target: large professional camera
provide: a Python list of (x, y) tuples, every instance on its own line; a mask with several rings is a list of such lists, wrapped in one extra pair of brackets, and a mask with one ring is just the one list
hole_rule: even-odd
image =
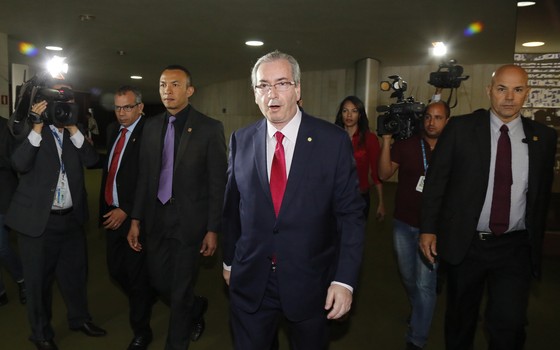
[(377, 113), (385, 113), (378, 116), (377, 123), (377, 132), (379, 136), (391, 134), (394, 138), (399, 140), (406, 139), (415, 134), (420, 126), (420, 122), (424, 116), (425, 106), (422, 102), (416, 102), (413, 97), (404, 98), (404, 93), (407, 88), (407, 84), (399, 75), (393, 75), (388, 77), (394, 81), (390, 83), (386, 81), (381, 82), (381, 90), (388, 91), (392, 88), (395, 91), (391, 94), (391, 98), (397, 98), (397, 102), (388, 106), (377, 106)]
[[(48, 71), (34, 76), (19, 87), (19, 92), (17, 97), (15, 110), (10, 119), (10, 130), (15, 137), (22, 136), (27, 136), (31, 123), (45, 123), (60, 127), (77, 124), (79, 108), (74, 102), (70, 102), (75, 98), (73, 92), (70, 88), (64, 87), (57, 89), (50, 87), (56, 84), (55, 80), (51, 78)], [(31, 111), (32, 105), (41, 101), (47, 101), (47, 109), (40, 115)]]
[(462, 76), (463, 72), (463, 66), (457, 65), (455, 60), (451, 60), (447, 63), (440, 64), (438, 70), (435, 72), (430, 73), (430, 77), (428, 83), (433, 86), (437, 88), (458, 88), (463, 80), (467, 80), (470, 76)]

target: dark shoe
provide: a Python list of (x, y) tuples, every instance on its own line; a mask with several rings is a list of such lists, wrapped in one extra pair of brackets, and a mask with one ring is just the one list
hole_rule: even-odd
[(34, 340), (32, 341), (36, 346), (38, 350), (58, 350), (58, 348), (57, 346), (52, 339), (50, 340), (36, 341)]
[(19, 300), (22, 305), (25, 305), (27, 300), (26, 297), (26, 288), (25, 283), (24, 281), (16, 283), (18, 284), (19, 294)]
[(7, 293), (5, 292), (0, 295), (0, 306), (6, 305), (9, 301), (8, 296), (7, 298)]
[(422, 350), (422, 347), (420, 347), (410, 342), (407, 342), (406, 350)]
[(201, 317), (193, 324), (193, 328), (191, 332), (191, 336), (190, 337), (193, 342), (197, 341), (201, 336), (203, 333), (205, 329), (205, 321), (203, 317)]
[(149, 347), (148, 346), (152, 341), (152, 334), (147, 334), (149, 335), (143, 335), (135, 336), (132, 340), (127, 349), (128, 350), (145, 350)]
[(195, 296), (195, 310), (198, 310), (198, 316), (194, 319), (190, 338), (193, 342), (197, 341), (202, 335), (205, 329), (205, 324), (204, 315), (208, 308), (208, 299), (204, 297), (199, 296)]
[(86, 321), (81, 327), (75, 328), (71, 328), (71, 330), (76, 331), (80, 331), (84, 333), (85, 335), (93, 337), (99, 337), (104, 336), (108, 333), (103, 329), (97, 326), (90, 321)]

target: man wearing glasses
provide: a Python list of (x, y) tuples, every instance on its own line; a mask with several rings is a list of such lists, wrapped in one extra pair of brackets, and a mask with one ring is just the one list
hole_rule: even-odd
[(145, 252), (137, 252), (129, 248), (127, 237), (130, 226), (130, 216), (135, 198), (136, 182), (140, 153), (140, 143), (144, 124), (142, 96), (141, 91), (132, 86), (122, 86), (116, 92), (114, 98), (116, 120), (107, 127), (107, 142), (108, 158), (103, 167), (103, 173), (100, 197), (100, 220), (107, 233), (106, 239), (107, 245), (107, 262), (110, 275), (122, 289), (128, 298), (129, 304), (129, 320), (134, 336), (128, 348), (130, 350), (137, 350), (146, 349), (152, 338), (152, 332), (150, 326), (151, 309), (155, 299), (155, 293), (150, 286), (148, 272), (145, 263)]
[[(146, 248), (148, 266), (152, 285), (170, 308), (170, 320), (165, 350), (188, 349), (194, 319), (203, 313), (195, 299), (193, 292), (200, 254), (207, 256), (213, 255), (217, 246), (217, 232), (220, 231), (227, 164), (225, 140), (222, 123), (198, 112), (188, 102), (194, 91), (189, 71), (180, 65), (169, 66), (162, 72), (159, 83), (159, 90), (166, 112), (146, 120), (142, 138), (137, 190), (132, 215), (132, 222), (128, 237), (130, 247), (138, 252)], [(140, 223), (146, 236), (145, 242), (139, 241)]]
[(276, 51), (259, 58), (253, 69), (252, 78), (255, 100), (265, 118), (234, 133), (231, 138), (228, 178), (224, 208), (224, 278), (229, 287), (231, 306), (231, 320), (235, 350), (257, 350), (270, 349), (274, 341), (280, 319), (284, 316), (290, 328), (290, 342), (293, 349), (326, 349), (328, 344), (328, 320), (342, 318), (350, 309), (353, 291), (356, 286), (361, 263), (365, 222), (363, 211), (365, 204), (360, 194), (351, 143), (346, 133), (335, 125), (308, 115), (296, 106), (301, 94), (299, 65), (292, 56)]

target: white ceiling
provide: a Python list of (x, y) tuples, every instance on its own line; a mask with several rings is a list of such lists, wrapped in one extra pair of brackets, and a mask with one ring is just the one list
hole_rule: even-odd
[[(142, 89), (147, 102), (158, 102), (157, 83), (161, 69), (170, 64), (181, 64), (190, 69), (197, 87), (221, 81), (248, 77), (250, 68), (256, 59), (267, 52), (277, 49), (290, 53), (299, 61), (303, 71), (351, 67), (355, 61), (368, 57), (376, 58), (384, 65), (412, 65), (436, 63), (427, 53), (431, 42), (441, 40), (449, 43), (451, 52), (447, 58), (455, 58), (462, 64), (511, 62), (514, 52), (560, 52), (560, 0), (537, 0), (537, 6), (517, 9), (515, 0), (273, 0), (99, 0), (91, 1), (69, 0), (0, 0), (0, 31), (9, 35), (9, 61), (39, 67), (46, 59), (45, 45), (61, 45), (71, 69), (68, 75), (76, 90), (112, 92), (123, 83), (133, 83)], [(41, 51), (35, 58), (18, 53), (17, 45), (21, 41), (33, 43)], [(485, 25), (481, 33), (471, 36), (464, 36), (464, 29), (475, 20)], [(529, 50), (521, 47), (520, 43), (528, 40), (546, 41), (547, 46)], [(246, 47), (243, 42), (251, 39), (260, 39), (266, 44), (259, 48)], [(81, 14), (95, 15), (95, 21), (83, 22), (78, 19)], [(145, 77), (140, 81), (133, 81), (128, 77), (135, 74)], [(116, 54), (120, 50), (127, 52), (123, 57)]]

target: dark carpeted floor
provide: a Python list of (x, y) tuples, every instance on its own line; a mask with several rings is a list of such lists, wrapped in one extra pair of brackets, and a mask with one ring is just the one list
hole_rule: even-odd
[[(367, 229), (365, 253), (361, 282), (356, 292), (352, 313), (346, 321), (333, 323), (331, 350), (368, 349), (398, 350), (405, 348), (404, 337), (409, 310), (407, 300), (399, 279), (397, 268), (392, 249), (392, 236), (391, 215), (382, 223), (370, 221)], [(52, 323), (56, 333), (55, 340), (61, 350), (125, 350), (132, 336), (128, 326), (127, 301), (123, 295), (108, 278), (105, 260), (105, 232), (97, 228), (96, 220), (90, 220), (87, 226), (89, 261), (89, 305), (94, 322), (108, 330), (108, 336), (101, 338), (89, 338), (82, 334), (69, 331), (65, 317), (66, 311), (58, 291), (54, 293), (54, 311)], [(558, 335), (560, 328), (560, 252), (556, 252), (556, 256), (546, 256), (544, 260), (544, 273), (542, 281), (534, 284), (530, 299), (527, 350), (554, 349), (558, 347)], [(206, 331), (198, 342), (191, 344), (191, 349), (210, 350), (232, 349), (228, 323), (228, 303), (226, 290), (221, 275), (222, 267), (219, 255), (212, 258), (203, 259), (196, 292), (209, 298), (210, 304), (206, 319)], [(3, 275), (10, 299), (8, 304), (0, 308), (0, 349), (35, 349), (28, 340), (29, 330), (24, 307), (18, 303), (15, 284), (4, 270)], [(152, 321), (154, 340), (150, 349), (163, 349), (167, 325), (168, 308), (159, 301), (155, 306)], [(445, 299), (443, 294), (438, 301), (430, 338), (426, 349), (443, 349), (443, 319)], [(96, 218), (100, 176), (100, 170), (87, 170), (87, 186), (89, 195), (91, 218)], [(385, 185), (387, 213), (392, 213), (395, 184)], [(481, 326), (477, 334), (475, 349), (485, 349), (486, 345)], [(280, 350), (288, 349), (285, 333), (280, 331)]]

